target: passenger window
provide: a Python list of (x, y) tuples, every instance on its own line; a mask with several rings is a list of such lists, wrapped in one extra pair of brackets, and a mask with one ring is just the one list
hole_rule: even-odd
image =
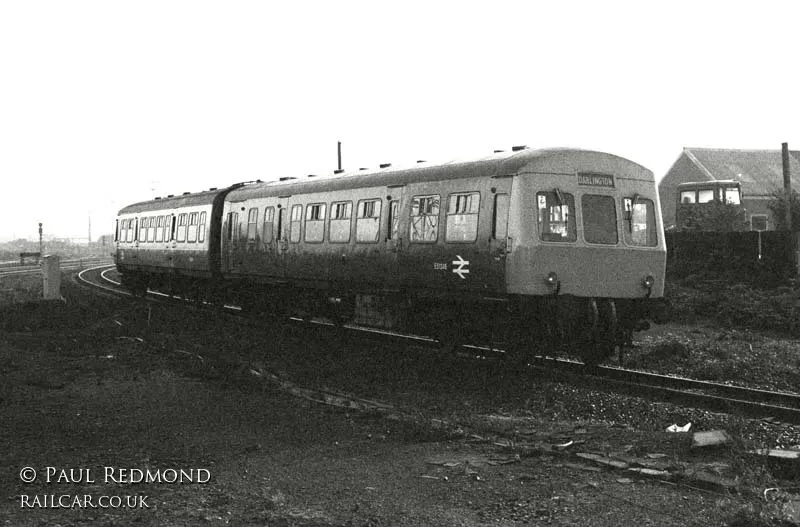
[(191, 242), (193, 243), (197, 241), (197, 228), (199, 216), (199, 213), (195, 212), (189, 214), (188, 231), (187, 238), (187, 242)]
[(163, 228), (165, 216), (158, 216), (156, 219), (155, 242), (162, 242), (163, 240), (164, 229)]
[(302, 205), (294, 205), (291, 210), (290, 238), (290, 242), (294, 243), (298, 243), (301, 239), (302, 217)]
[(177, 242), (186, 242), (187, 214), (183, 213), (178, 215), (178, 223), (176, 239)]
[(274, 211), (274, 207), (265, 207), (264, 218), (264, 222), (262, 239), (264, 244), (270, 244), (273, 240)]
[(391, 240), (397, 238), (399, 227), (399, 200), (392, 200), (389, 203), (388, 215), (389, 214), (387, 225), (387, 239)]
[(198, 242), (203, 243), (205, 239), (206, 223), (206, 218), (207, 212), (201, 212), (199, 217), (198, 236)]
[(474, 191), (473, 193), (451, 194), (449, 198), (448, 209), (446, 219), (446, 234), (445, 238), (447, 242), (474, 242), (477, 238), (480, 197), (480, 193)]
[(359, 202), (356, 223), (356, 242), (372, 243), (377, 242), (379, 237), (380, 224), (381, 204), (381, 200), (365, 200)]
[(427, 196), (415, 196), (412, 201), (410, 219), (410, 241), (415, 242), (426, 243), (436, 242), (438, 238), (438, 224), (440, 203), (440, 199), (439, 195), (429, 195)]
[(582, 217), (584, 237), (586, 242), (599, 244), (618, 244), (618, 239), (616, 210), (614, 198), (610, 196), (596, 195), (584, 195), (581, 200), (582, 208)]
[(508, 212), (509, 194), (496, 194), (494, 202), (492, 238), (500, 240), (505, 240), (507, 236)]
[(655, 208), (652, 200), (642, 198), (635, 196), (631, 198), (624, 198), (623, 202), (627, 227), (625, 230), (625, 240), (629, 245), (655, 247), (658, 243), (656, 229)]
[(537, 193), (538, 225), (541, 240), (552, 242), (574, 242), (577, 238), (574, 211), (574, 198), (572, 194), (563, 193), (557, 189), (553, 191)]
[(257, 242), (257, 238), (258, 230), (257, 232), (258, 218), (258, 209), (254, 207), (249, 209), (248, 214), (248, 221), (246, 234), (246, 238), (249, 246), (253, 246)]
[(332, 243), (346, 243), (350, 242), (351, 224), (352, 202), (336, 202), (331, 204), (331, 213), (329, 225), (329, 241)]
[(326, 208), (326, 204), (310, 204), (306, 209), (305, 235), (304, 239), (306, 242), (315, 243), (322, 242), (324, 238), (324, 229)]

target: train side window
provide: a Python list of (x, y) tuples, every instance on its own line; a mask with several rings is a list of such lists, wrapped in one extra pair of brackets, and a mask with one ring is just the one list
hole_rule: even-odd
[(396, 239), (399, 231), (399, 200), (389, 200), (388, 215), (389, 215), (387, 225), (387, 240)]
[(162, 215), (156, 218), (155, 232), (155, 236), (154, 241), (157, 242), (163, 242), (163, 232), (164, 218), (166, 218)]
[(303, 205), (293, 205), (291, 211), (290, 238), (290, 242), (294, 243), (298, 243), (301, 238), (302, 220), (302, 213)]
[(347, 243), (350, 241), (351, 229), (352, 202), (335, 202), (331, 204), (331, 212), (329, 224), (329, 234), (328, 238), (331, 243)]
[(556, 242), (574, 242), (577, 238), (576, 222), (574, 212), (574, 198), (572, 194), (562, 192), (557, 190), (537, 193), (537, 206), (538, 210), (537, 221), (541, 241)]
[(206, 220), (207, 214), (205, 211), (200, 213), (199, 219), (198, 234), (198, 242), (203, 243), (205, 240), (206, 224)]
[(197, 241), (197, 227), (198, 223), (199, 213), (195, 212), (189, 214), (188, 220), (187, 237), (187, 242), (193, 243)]
[(616, 207), (614, 198), (610, 196), (600, 195), (585, 195), (581, 198), (583, 230), (585, 241), (592, 243), (613, 245), (618, 243), (617, 221), (616, 214)]
[(635, 196), (623, 198), (624, 208), (624, 216), (628, 227), (624, 230), (625, 236), (625, 240), (629, 245), (653, 247), (657, 245), (658, 241), (656, 231), (655, 207), (652, 200)]
[(363, 243), (373, 243), (378, 241), (380, 228), (381, 204), (383, 203), (378, 199), (371, 199), (369, 200), (363, 200), (358, 203), (358, 209), (356, 221), (356, 241)]
[(262, 239), (264, 244), (270, 244), (273, 240), (274, 211), (274, 207), (270, 206), (265, 208), (264, 215), (264, 221)]
[(681, 193), (680, 202), (688, 204), (696, 203), (696, 192), (693, 190), (689, 191), (682, 191)]
[(246, 233), (246, 237), (248, 246), (254, 246), (257, 242), (257, 238), (258, 232), (257, 228), (258, 224), (258, 208), (253, 207), (248, 210), (248, 220)]
[(715, 193), (713, 189), (704, 189), (698, 191), (698, 196), (697, 203), (707, 203), (713, 201), (715, 196), (714, 195)]
[(448, 242), (474, 242), (477, 238), (480, 197), (480, 192), (450, 194), (446, 219), (445, 240)]
[(147, 237), (147, 242), (154, 242), (155, 240), (156, 222), (156, 218), (157, 217), (153, 216), (148, 218)]
[(438, 238), (438, 226), (440, 202), (440, 195), (428, 195), (426, 196), (415, 196), (412, 201), (410, 219), (410, 235), (409, 237), (411, 242), (426, 243), (436, 242)]
[(492, 236), (494, 239), (505, 240), (507, 236), (508, 213), (509, 195), (504, 193), (500, 194), (496, 194), (494, 200), (494, 205), (492, 226)]
[(326, 208), (326, 204), (318, 203), (308, 205), (306, 209), (306, 216), (304, 238), (304, 242), (315, 243), (323, 242), (324, 237), (324, 229)]
[(176, 242), (186, 242), (187, 213), (178, 214)]

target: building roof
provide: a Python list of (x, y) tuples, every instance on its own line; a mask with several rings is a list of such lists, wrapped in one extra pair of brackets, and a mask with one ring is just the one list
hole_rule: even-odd
[[(711, 180), (733, 180), (741, 182), (743, 194), (752, 196), (761, 195), (770, 195), (773, 191), (783, 189), (783, 173), (782, 154), (781, 150), (758, 150), (716, 149), (685, 147), (683, 153), (691, 161)], [(800, 152), (792, 151), (790, 157), (790, 170), (793, 189), (800, 191)]]

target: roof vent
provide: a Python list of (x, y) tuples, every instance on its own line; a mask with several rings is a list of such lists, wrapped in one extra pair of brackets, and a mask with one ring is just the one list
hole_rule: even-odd
[(495, 152), (493, 153), (501, 153), (505, 151), (501, 149), (497, 149), (493, 151)]
[(359, 167), (359, 171), (364, 171), (369, 169), (365, 167), (361, 167), (360, 169)]
[(208, 190), (211, 191), (216, 191), (217, 189), (217, 187), (212, 187)]
[(313, 178), (318, 176), (315, 174), (308, 174), (307, 177), (309, 178)]
[(424, 163), (427, 161), (425, 160), (417, 160), (416, 163)]
[(175, 195), (171, 194), (166, 197), (170, 198), (175, 197), (173, 196)]
[(162, 199), (160, 198), (162, 197), (156, 197), (153, 199), (158, 200)]
[(518, 145), (516, 146), (512, 146), (512, 151), (515, 152), (527, 149), (529, 147), (526, 145)]
[(391, 163), (382, 163), (384, 164), (380, 164), (379, 166), (381, 169), (391, 167)]
[(334, 174), (340, 174), (344, 172), (344, 169), (336, 169), (335, 171), (334, 169)]
[(280, 181), (282, 182), (296, 179), (296, 177), (290, 176), (286, 176), (284, 177), (280, 177), (279, 180)]
[(192, 194), (189, 192), (184, 192), (181, 194), (185, 196), (186, 195)]

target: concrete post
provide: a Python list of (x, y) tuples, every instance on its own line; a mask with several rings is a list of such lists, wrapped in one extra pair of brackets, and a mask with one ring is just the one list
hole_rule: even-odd
[(61, 299), (60, 286), (60, 281), (61, 277), (60, 270), (60, 257), (56, 255), (49, 255), (42, 258), (43, 284), (43, 298), (46, 300), (56, 300)]

